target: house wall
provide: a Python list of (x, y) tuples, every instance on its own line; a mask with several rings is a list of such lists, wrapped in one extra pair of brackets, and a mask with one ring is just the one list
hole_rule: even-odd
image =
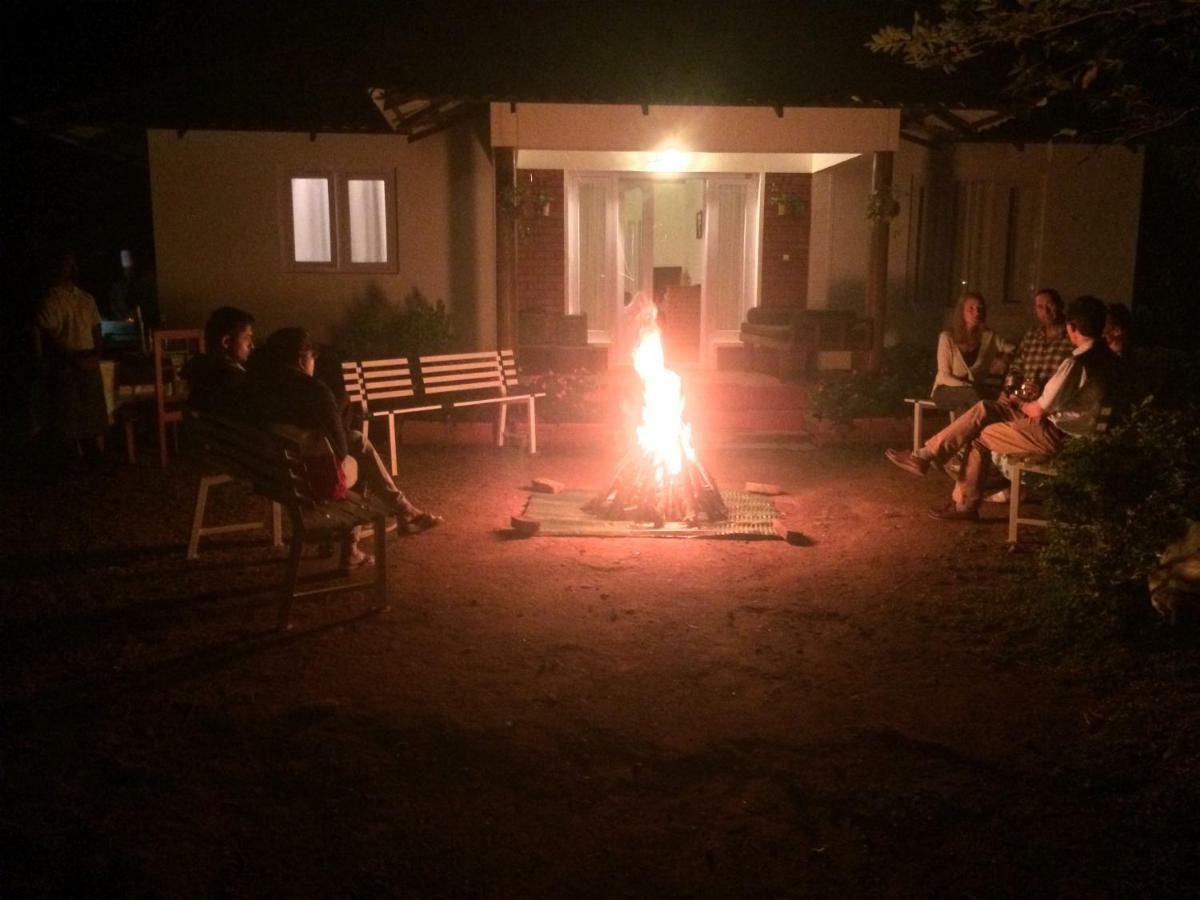
[(808, 283), (808, 307), (815, 309), (852, 309), (862, 312), (865, 308), (865, 281), (869, 228), (865, 213), (871, 182), (871, 156), (864, 155), (813, 174), (811, 187), (810, 252)]
[[(1125, 149), (1045, 145), (957, 144), (930, 149), (903, 141), (894, 156), (893, 190), (901, 212), (890, 224), (886, 344), (902, 341), (932, 342), (960, 291), (982, 290), (989, 302), (989, 324), (1015, 340), (1031, 322), (1030, 297), (1039, 286), (1054, 286), (1067, 298), (1090, 292), (1108, 300), (1127, 300), (1132, 290), (1141, 189), (1142, 155)], [(871, 189), (871, 157), (865, 155), (813, 175), (808, 306), (864, 311), (870, 225), (865, 213)]]
[(1091, 293), (1107, 301), (1128, 301), (1132, 294), (1142, 182), (1143, 154), (1125, 148), (1064, 145), (1028, 145), (1023, 151), (1010, 145), (959, 145), (954, 155), (954, 174), (958, 183), (989, 180), (1016, 183), (1028, 188), (1031, 207), (1021, 223), (1029, 232), (1016, 263), (1020, 292), (1010, 303), (989, 305), (991, 324), (1008, 335), (1018, 336), (1032, 321), (1030, 297), (1038, 287), (1055, 286), (1066, 299)]
[[(322, 134), (311, 141), (308, 135), (288, 133), (191, 131), (179, 138), (174, 131), (150, 130), (148, 137), (159, 295), (162, 309), (172, 326), (201, 326), (211, 309), (224, 303), (241, 306), (256, 314), (263, 335), (280, 326), (299, 323), (326, 337), (350, 300), (375, 289), (398, 301), (415, 286), (431, 300), (443, 299), (456, 319), (464, 346), (493, 347), (496, 339), (496, 288), (494, 174), (485, 131), (466, 123), (411, 144), (402, 136)], [(396, 173), (397, 271), (386, 273), (289, 272), (283, 243), (287, 197), (280, 196), (288, 173), (303, 169), (341, 172), (388, 169)]]
[[(766, 307), (787, 306), (803, 308), (808, 305), (812, 192), (813, 175), (792, 173), (767, 173), (761, 245), (760, 291), (759, 304)], [(794, 195), (799, 207), (781, 216), (769, 197), (776, 192)]]

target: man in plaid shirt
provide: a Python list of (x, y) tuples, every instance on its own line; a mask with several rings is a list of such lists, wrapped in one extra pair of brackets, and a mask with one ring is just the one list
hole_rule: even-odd
[(1039, 391), (1055, 372), (1062, 361), (1072, 355), (1073, 346), (1066, 334), (1063, 300), (1054, 288), (1044, 288), (1035, 293), (1034, 301), (1037, 324), (1028, 330), (1021, 340), (1005, 379), (1004, 388), (1006, 394), (1018, 393), (1024, 381), (1035, 381)]

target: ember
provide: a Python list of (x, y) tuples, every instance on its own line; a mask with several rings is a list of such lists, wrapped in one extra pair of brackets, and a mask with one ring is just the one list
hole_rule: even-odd
[(729, 515), (716, 483), (699, 460), (691, 442), (691, 426), (684, 421), (684, 402), (679, 375), (665, 366), (661, 331), (657, 323), (657, 309), (652, 301), (644, 298), (638, 315), (639, 337), (633, 356), (634, 366), (643, 383), (643, 402), (640, 423), (637, 428), (637, 443), (620, 462), (610, 486), (586, 506), (589, 511), (607, 518), (648, 522), (660, 527), (667, 522), (681, 522), (695, 526), (703, 517), (710, 522), (724, 521)]

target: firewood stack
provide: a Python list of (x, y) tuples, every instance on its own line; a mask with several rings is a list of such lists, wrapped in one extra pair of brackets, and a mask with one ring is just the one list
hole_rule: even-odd
[(640, 447), (634, 447), (621, 462), (608, 488), (585, 506), (589, 512), (608, 519), (650, 523), (659, 528), (669, 522), (681, 522), (691, 527), (703, 521), (718, 522), (728, 519), (728, 511), (716, 483), (698, 460), (689, 459), (685, 453), (681, 472), (672, 476)]

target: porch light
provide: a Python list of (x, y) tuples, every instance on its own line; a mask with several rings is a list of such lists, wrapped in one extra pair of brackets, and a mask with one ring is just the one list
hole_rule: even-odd
[(647, 170), (652, 172), (667, 173), (677, 173), (688, 169), (691, 159), (691, 154), (676, 148), (669, 148), (648, 154)]

